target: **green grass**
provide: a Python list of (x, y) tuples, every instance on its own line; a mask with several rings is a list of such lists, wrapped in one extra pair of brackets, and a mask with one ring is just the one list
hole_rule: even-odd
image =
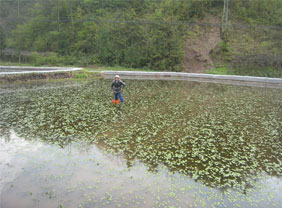
[(25, 63), (11, 62), (4, 62), (0, 61), (0, 65), (3, 66), (30, 66), (33, 64)]
[(74, 78), (77, 79), (84, 79), (88, 78), (88, 74), (83, 72), (81, 73), (74, 73)]
[(224, 75), (234, 75), (247, 76), (266, 77), (272, 77), (281, 78), (282, 76), (282, 71), (281, 69), (265, 68), (260, 69), (258, 68), (243, 68), (231, 69), (227, 67), (220, 67), (216, 68), (205, 71), (205, 73), (209, 74)]
[(236, 69), (236, 74), (246, 76), (250, 76), (265, 77), (282, 78), (282, 69), (268, 68), (260, 68), (262, 69), (255, 68), (249, 67), (251, 68), (240, 68)]
[(225, 75), (235, 75), (235, 71), (230, 69), (226, 67), (218, 67), (220, 68), (216, 68), (205, 71), (205, 73), (210, 74)]
[(94, 73), (86, 70), (84, 69), (80, 71), (73, 71), (72, 74), (74, 79), (89, 79), (87, 78), (96, 79), (101, 79), (102, 77), (100, 73), (99, 72), (95, 73), (94, 71)]
[(96, 72), (105, 71), (153, 71), (155, 70), (140, 68), (132, 68), (117, 66), (109, 67), (111, 66), (96, 66), (92, 67), (91, 66), (84, 68), (84, 70), (89, 71), (98, 71)]

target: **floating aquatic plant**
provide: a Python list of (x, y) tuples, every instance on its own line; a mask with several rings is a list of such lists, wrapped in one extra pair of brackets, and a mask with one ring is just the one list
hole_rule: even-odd
[[(108, 153), (123, 155), (129, 168), (133, 165), (135, 159), (144, 162), (150, 171), (157, 171), (160, 164), (165, 165), (172, 173), (177, 172), (190, 176), (196, 181), (200, 181), (209, 186), (220, 188), (238, 188), (243, 190), (251, 186), (257, 175), (262, 172), (272, 175), (282, 176), (282, 143), (281, 138), (282, 132), (282, 92), (278, 89), (268, 89), (212, 84), (202, 84), (194, 82), (156, 81), (128, 81), (128, 88), (123, 92), (127, 102), (121, 109), (113, 107), (111, 103), (111, 93), (108, 80), (98, 80), (80, 86), (44, 89), (33, 89), (25, 91), (2, 94), (0, 104), (0, 135), (9, 138), (9, 133), (12, 129), (19, 135), (28, 140), (38, 140), (64, 147), (74, 141), (82, 141), (94, 144)], [(107, 196), (108, 201), (111, 201), (111, 197)], [(169, 194), (173, 197), (173, 191)]]

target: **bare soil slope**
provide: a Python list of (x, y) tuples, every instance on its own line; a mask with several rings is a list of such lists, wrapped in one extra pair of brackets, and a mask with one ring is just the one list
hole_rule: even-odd
[(206, 26), (200, 27), (198, 37), (187, 41), (184, 52), (183, 69), (183, 71), (187, 72), (196, 73), (202, 73), (207, 69), (213, 67), (213, 62), (211, 58), (210, 53), (218, 44), (221, 40), (220, 33), (220, 29), (219, 25), (220, 21), (218, 18), (212, 17), (208, 17), (203, 20), (204, 23), (210, 23)]

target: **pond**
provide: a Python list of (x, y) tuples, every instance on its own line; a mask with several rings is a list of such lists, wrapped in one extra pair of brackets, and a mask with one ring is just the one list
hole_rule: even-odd
[(38, 207), (175, 207), (282, 207), (282, 89), (274, 89), (179, 81), (126, 80), (127, 88), (123, 91), (126, 102), (123, 106), (112, 106), (112, 96), (110, 88), (111, 80), (101, 80), (88, 81), (38, 82), (0, 86), (0, 207), (10, 208), (19, 207), (27, 208)]

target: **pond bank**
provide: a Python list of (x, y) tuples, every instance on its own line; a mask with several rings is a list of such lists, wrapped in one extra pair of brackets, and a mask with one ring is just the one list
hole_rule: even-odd
[(0, 83), (4, 83), (21, 82), (36, 80), (56, 80), (61, 79), (80, 78), (84, 78), (89, 77), (89, 73), (82, 71), (82, 68), (57, 67), (42, 67), (20, 66), (0, 66)]
[(9, 82), (34, 80), (55, 79), (78, 78), (87, 78), (91, 77), (95, 72), (95, 78), (97, 75), (106, 79), (112, 79), (116, 73), (122, 76), (122, 79), (132, 79), (155, 80), (183, 80), (201, 82), (217, 83), (237, 85), (262, 87), (277, 88), (282, 89), (282, 79), (280, 78), (257, 77), (247, 76), (225, 75), (202, 74), (196, 73), (172, 72), (165, 72), (131, 71), (94, 71), (84, 70), (81, 68), (53, 67), (45, 67), (13, 66), (0, 66), (0, 83)]
[(34, 73), (18, 74), (14, 74), (10, 75), (0, 76), (0, 83), (10, 83), (19, 81), (19, 82), (23, 81), (40, 80), (44, 80), (59, 79), (63, 79), (72, 78), (74, 77), (72, 72), (58, 72), (54, 73)]
[(78, 68), (62, 67), (42, 67), (24, 66), (0, 66), (0, 76), (10, 75), (17, 74), (21, 74), (38, 73), (42, 73), (61, 72), (66, 72), (77, 71), (82, 70), (82, 68)]
[(202, 82), (219, 83), (237, 85), (252, 86), (265, 87), (278, 88), (282, 88), (282, 79), (280, 78), (255, 77), (247, 76), (223, 75), (202, 74), (196, 73), (171, 72), (153, 72), (121, 71), (102, 71), (102, 76), (106, 79), (113, 78), (115, 74), (119, 74), (124, 79), (135, 79), (158, 80), (182, 80)]

